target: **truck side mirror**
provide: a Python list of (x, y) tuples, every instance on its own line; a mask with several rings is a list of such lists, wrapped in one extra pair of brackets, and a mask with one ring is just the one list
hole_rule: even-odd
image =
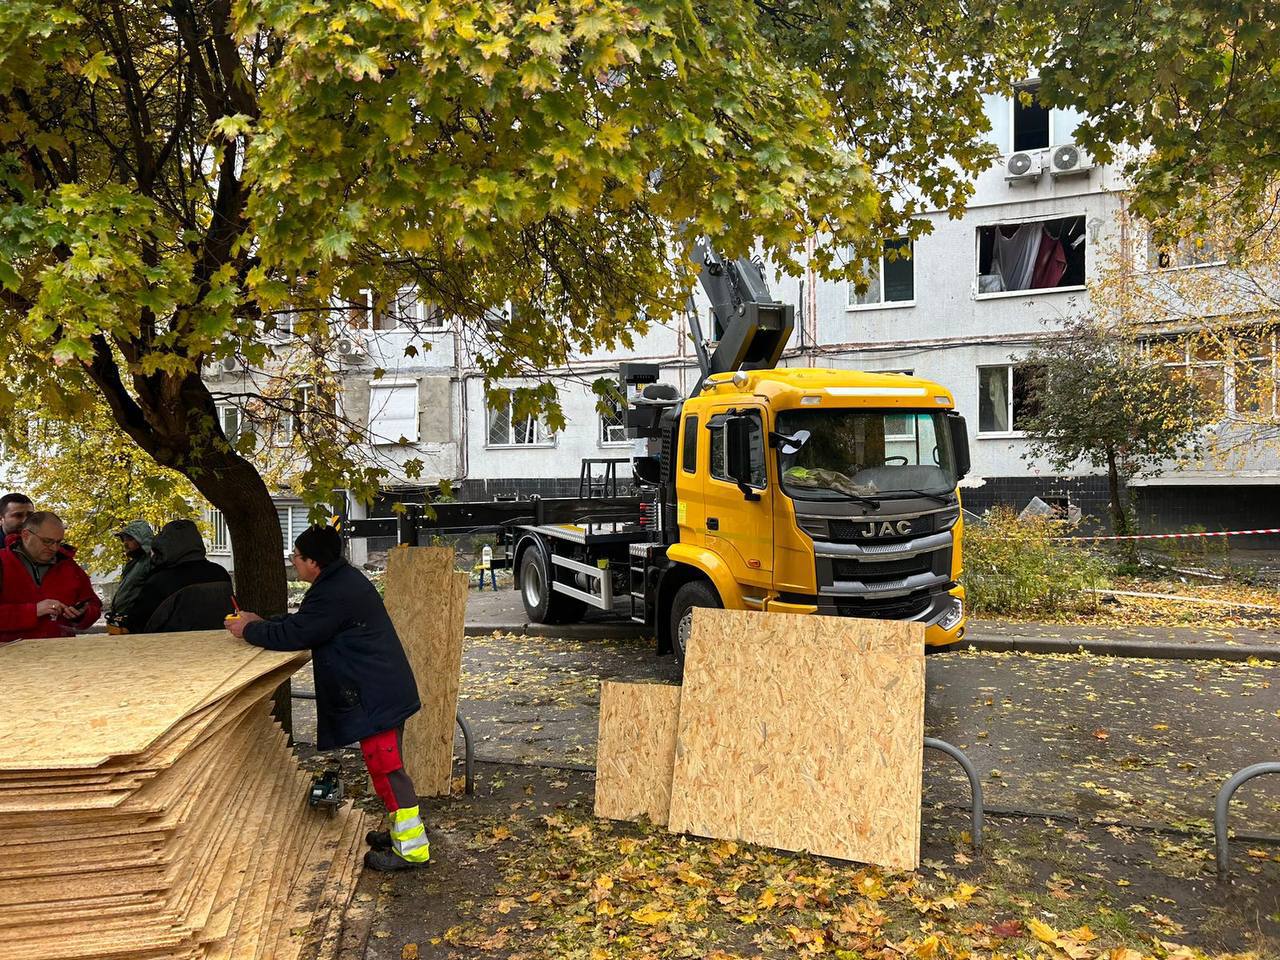
[(728, 476), (737, 483), (747, 500), (758, 500), (760, 496), (751, 490), (750, 483), (753, 477), (751, 452), (754, 422), (749, 416), (730, 416), (724, 422), (726, 458), (726, 468)]
[(971, 465), (966, 422), (964, 417), (954, 412), (949, 412), (947, 416), (955, 465), (956, 477), (957, 481), (964, 478), (970, 471)]

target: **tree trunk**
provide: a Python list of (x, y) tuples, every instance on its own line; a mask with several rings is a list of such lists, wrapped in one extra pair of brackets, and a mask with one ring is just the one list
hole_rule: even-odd
[[(197, 488), (225, 518), (230, 536), (235, 566), (234, 577), (237, 601), (242, 609), (267, 617), (286, 613), (288, 593), (282, 538), (276, 510), (268, 489), (255, 467), (237, 454), (207, 451), (201, 462), (201, 468), (190, 478)], [(287, 680), (273, 693), (273, 714), (292, 740), (292, 702), (290, 684)]]
[(1109, 492), (1109, 503), (1113, 532), (1114, 536), (1123, 536), (1128, 534), (1128, 525), (1121, 494), (1118, 468), (1113, 451), (1106, 450), (1107, 460)]
[[(1110, 508), (1114, 536), (1127, 536), (1131, 533), (1118, 466), (1114, 450), (1108, 448), (1106, 452), (1107, 460)], [(1126, 561), (1133, 564), (1137, 563), (1137, 550), (1135, 541), (1120, 541), (1120, 551)]]

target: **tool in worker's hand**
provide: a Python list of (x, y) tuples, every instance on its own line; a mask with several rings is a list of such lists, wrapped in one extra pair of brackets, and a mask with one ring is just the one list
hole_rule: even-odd
[(233, 613), (224, 618), (224, 622), (240, 619), (241, 609), (233, 593), (231, 596), (231, 601), (233, 608)]
[(330, 769), (314, 774), (308, 793), (308, 804), (313, 807), (322, 807), (327, 808), (330, 815), (334, 816), (345, 801), (345, 789), (338, 770)]

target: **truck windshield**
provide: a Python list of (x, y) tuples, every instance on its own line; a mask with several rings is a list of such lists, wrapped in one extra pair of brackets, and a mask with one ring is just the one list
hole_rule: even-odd
[(777, 433), (794, 437), (798, 431), (808, 431), (809, 436), (797, 452), (781, 455), (780, 472), (784, 491), (793, 498), (835, 500), (851, 497), (929, 495), (942, 495), (954, 490), (956, 482), (950, 435), (943, 411), (857, 410), (803, 410), (778, 413)]

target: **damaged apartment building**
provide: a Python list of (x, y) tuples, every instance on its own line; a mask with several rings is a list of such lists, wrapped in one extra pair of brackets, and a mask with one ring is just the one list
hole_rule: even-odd
[[(1035, 399), (1027, 387), (1035, 374), (1018, 361), (1063, 318), (1089, 309), (1088, 284), (1117, 239), (1125, 186), (1118, 170), (1096, 163), (1072, 140), (1078, 116), (1038, 106), (1031, 84), (1029, 101), (1014, 95), (988, 98), (987, 109), (1000, 159), (978, 178), (971, 204), (958, 220), (941, 211), (926, 215), (933, 229), (913, 244), (890, 237), (867, 291), (815, 276), (774, 278), (773, 296), (796, 305), (797, 325), (784, 364), (914, 373), (950, 387), (969, 424), (973, 469), (963, 488), (966, 507), (977, 514), (997, 503), (1020, 509), (1034, 496), (1058, 507), (1078, 506), (1087, 521), (1106, 516), (1105, 479), (1088, 470), (1059, 476), (1044, 463), (1029, 459), (1020, 426)], [(685, 319), (654, 327), (626, 352), (600, 353), (583, 359), (559, 390), (568, 425), (556, 434), (536, 420), (486, 405), (483, 378), (467, 356), (454, 323), (402, 290), (396, 310), (369, 310), (338, 346), (346, 412), (367, 424), (374, 439), (370, 454), (393, 471), (382, 497), (369, 507), (346, 503), (351, 515), (388, 515), (394, 502), (421, 500), (430, 483), (449, 478), (459, 499), (579, 495), (583, 460), (612, 461), (620, 479), (628, 478), (632, 446), (619, 410), (602, 416), (586, 381), (615, 373), (621, 360), (657, 363), (665, 380), (687, 393), (698, 373)], [(1267, 464), (1230, 473), (1208, 469), (1174, 471), (1143, 481), (1138, 502), (1145, 526), (1155, 531), (1200, 524), (1216, 530), (1250, 522), (1280, 473)], [(286, 544), (307, 519), (302, 503), (284, 493), (277, 502)], [(422, 478), (413, 481), (395, 468), (413, 458), (425, 464)], [(1149, 269), (1196, 269), (1211, 265), (1165, 259)], [(412, 314), (420, 338), (397, 321), (396, 312)], [(1229, 378), (1218, 372), (1217, 383), (1230, 410)], [(1230, 498), (1204, 496), (1225, 483), (1235, 487)], [(236, 411), (226, 410), (224, 428), (235, 428)], [(421, 347), (414, 358), (404, 353), (412, 340)], [(1266, 357), (1274, 372), (1274, 349)]]

